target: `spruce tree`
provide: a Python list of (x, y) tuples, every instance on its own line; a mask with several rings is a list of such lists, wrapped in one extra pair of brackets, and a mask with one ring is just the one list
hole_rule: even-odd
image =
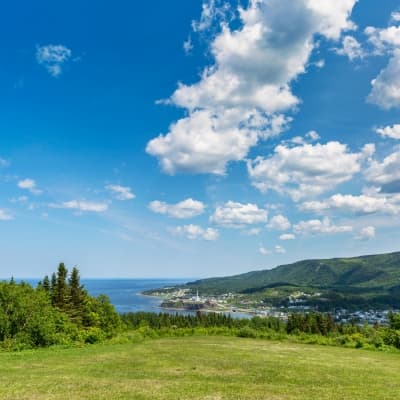
[(65, 263), (60, 263), (58, 268), (57, 275), (56, 285), (55, 302), (55, 306), (59, 308), (59, 309), (63, 311), (67, 311), (69, 307), (69, 302), (70, 298), (68, 289), (67, 280), (68, 271), (64, 264)]
[(55, 273), (53, 272), (51, 277), (50, 290), (51, 301), (53, 306), (56, 304), (57, 292), (57, 277)]
[(81, 323), (84, 311), (84, 302), (86, 293), (83, 287), (80, 282), (79, 270), (75, 266), (72, 271), (68, 282), (69, 284), (70, 306), (71, 307), (70, 311), (70, 315), (71, 319), (77, 323)]
[(46, 275), (43, 280), (42, 285), (43, 289), (47, 292), (45, 293), (50, 293), (50, 284), (49, 277)]

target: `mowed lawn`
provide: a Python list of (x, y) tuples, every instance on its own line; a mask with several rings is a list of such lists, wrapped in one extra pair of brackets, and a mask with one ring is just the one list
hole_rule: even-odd
[(0, 353), (0, 400), (34, 399), (153, 399), (269, 399), (374, 399), (400, 399), (400, 353), (388, 353), (323, 346), (259, 340), (221, 337), (188, 337), (150, 340), (141, 343), (118, 345), (96, 345), (67, 349), (52, 349), (6, 353)]

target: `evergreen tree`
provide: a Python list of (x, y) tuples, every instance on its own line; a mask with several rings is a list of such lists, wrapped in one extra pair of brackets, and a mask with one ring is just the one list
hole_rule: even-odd
[(50, 293), (50, 284), (49, 277), (46, 275), (43, 280), (42, 285), (43, 289), (47, 292), (45, 293)]
[(67, 311), (69, 307), (69, 303), (70, 297), (67, 283), (67, 279), (68, 271), (64, 264), (65, 263), (60, 263), (58, 268), (57, 275), (56, 283), (55, 300), (55, 306), (59, 308), (59, 309), (63, 311)]
[(82, 323), (82, 319), (83, 317), (86, 293), (83, 286), (80, 282), (80, 278), (78, 269), (75, 266), (72, 271), (68, 282), (69, 284), (70, 305), (71, 309), (70, 310), (70, 316), (73, 321), (80, 324)]
[(57, 278), (56, 273), (53, 272), (51, 277), (50, 290), (51, 301), (53, 306), (56, 304), (57, 283)]

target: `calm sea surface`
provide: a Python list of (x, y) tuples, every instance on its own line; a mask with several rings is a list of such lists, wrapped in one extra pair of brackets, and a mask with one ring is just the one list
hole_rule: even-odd
[(146, 290), (186, 283), (189, 280), (170, 279), (172, 280), (162, 279), (88, 279), (82, 281), (85, 287), (91, 295), (96, 296), (100, 294), (104, 294), (108, 296), (118, 312), (122, 313), (127, 312), (145, 311), (148, 312), (158, 312), (165, 311), (158, 306), (162, 303), (162, 299), (154, 297), (140, 295), (140, 293)]

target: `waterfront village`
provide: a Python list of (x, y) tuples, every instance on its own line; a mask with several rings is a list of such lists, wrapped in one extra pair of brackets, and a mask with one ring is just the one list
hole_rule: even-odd
[[(288, 298), (288, 306), (274, 307), (267, 306), (261, 301), (255, 301), (254, 299), (242, 298), (240, 294), (226, 293), (220, 295), (206, 296), (200, 296), (198, 290), (194, 296), (190, 289), (184, 288), (169, 288), (165, 287), (159, 291), (152, 291), (151, 295), (164, 298), (160, 307), (168, 310), (187, 311), (215, 312), (220, 313), (236, 313), (242, 315), (266, 317), (275, 317), (286, 321), (289, 313), (296, 312), (312, 312), (317, 310), (310, 306), (303, 304), (306, 302), (305, 297), (309, 296), (308, 294), (301, 292), (292, 293)], [(383, 325), (387, 325), (388, 321), (389, 310), (366, 310), (350, 311), (343, 308), (335, 308), (331, 313), (336, 323), (353, 323), (361, 325), (366, 324), (372, 325), (376, 324)], [(396, 312), (399, 310), (391, 310)]]

